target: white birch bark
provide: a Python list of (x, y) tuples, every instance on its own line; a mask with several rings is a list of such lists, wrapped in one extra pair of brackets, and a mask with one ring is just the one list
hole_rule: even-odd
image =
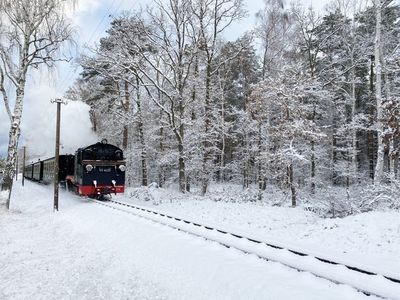
[(17, 153), (17, 147), (20, 135), (20, 127), (22, 115), (23, 107), (23, 103), (25, 82), (25, 78), (21, 81), (21, 85), (17, 92), (17, 95), (14, 112), (12, 116), (10, 129), (9, 132), (9, 140), (7, 149), (7, 153), (6, 164), (4, 172), (4, 181), (2, 186), (2, 190), (9, 190), (8, 196), (6, 202), (6, 206), (8, 210), (10, 206), (10, 202), (12, 187), (13, 180), (15, 173), (15, 168)]
[(376, 123), (376, 128), (378, 135), (378, 147), (377, 160), (375, 170), (374, 182), (378, 184), (380, 183), (383, 177), (384, 158), (383, 129), (384, 131), (382, 120), (383, 116), (382, 99), (382, 40), (381, 36), (382, 26), (382, 0), (375, 0), (376, 18), (375, 48), (374, 55), (375, 53), (376, 85), (375, 90), (377, 118)]
[(12, 116), (9, 102), (8, 97), (6, 90), (4, 86), (5, 78), (4, 73), (1, 67), (0, 68), (0, 91), (3, 98), (4, 103), (7, 114), (10, 120), (11, 123), (12, 121)]

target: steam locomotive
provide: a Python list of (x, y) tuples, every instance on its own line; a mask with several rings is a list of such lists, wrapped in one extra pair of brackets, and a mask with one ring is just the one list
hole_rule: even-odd
[[(60, 184), (82, 196), (86, 196), (96, 198), (100, 198), (105, 195), (123, 193), (125, 186), (125, 173), (126, 167), (122, 149), (108, 143), (104, 138), (102, 141), (77, 150), (74, 155), (59, 155), (59, 168), (58, 177)], [(25, 166), (24, 173), (24, 177), (31, 180), (48, 184), (54, 181), (54, 169), (55, 157), (41, 161), (38, 161)]]

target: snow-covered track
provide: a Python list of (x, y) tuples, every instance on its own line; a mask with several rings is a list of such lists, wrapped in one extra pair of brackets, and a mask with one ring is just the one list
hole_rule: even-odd
[(106, 202), (94, 200), (95, 203), (132, 214), (208, 240), (216, 242), (226, 247), (236, 249), (248, 254), (253, 254), (262, 259), (279, 263), (296, 270), (310, 273), (316, 276), (333, 282), (337, 284), (345, 284), (367, 295), (373, 295), (381, 298), (396, 299), (400, 300), (400, 279), (393, 276), (374, 271), (369, 269), (365, 269), (346, 263), (336, 261), (328, 258), (307, 253), (297, 249), (293, 249), (278, 245), (240, 234), (230, 232), (211, 226), (205, 225), (144, 207), (118, 201), (111, 200)]

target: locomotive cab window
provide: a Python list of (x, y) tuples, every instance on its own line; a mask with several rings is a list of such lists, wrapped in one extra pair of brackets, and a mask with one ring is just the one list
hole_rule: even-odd
[(92, 149), (88, 148), (90, 149), (85, 149), (83, 152), (83, 160), (94, 160), (96, 159)]
[(123, 160), (123, 153), (121, 150), (116, 147), (111, 145), (103, 144), (98, 143), (98, 144), (92, 146), (83, 150), (82, 153), (82, 159), (85, 160)]
[(123, 155), (121, 150), (116, 150), (114, 154), (115, 156), (115, 160), (123, 160)]

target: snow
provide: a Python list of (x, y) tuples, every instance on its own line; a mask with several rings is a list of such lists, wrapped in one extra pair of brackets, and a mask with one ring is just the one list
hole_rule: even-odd
[[(247, 253), (255, 254), (270, 261), (279, 262), (287, 266), (294, 267), (299, 270), (306, 271), (323, 278), (331, 280), (335, 282), (345, 283), (369, 294), (378, 295), (392, 299), (399, 299), (400, 291), (400, 285), (392, 282), (384, 278), (380, 275), (372, 276), (365, 274), (361, 274), (348, 269), (342, 265), (333, 265), (324, 263), (313, 257), (295, 255), (286, 249), (277, 249), (261, 243), (257, 243), (245, 238), (238, 238), (228, 234), (222, 233), (208, 227), (196, 225), (180, 219), (166, 217), (156, 214), (153, 211), (143, 208), (134, 213), (148, 219), (168, 225), (172, 227), (198, 236), (205, 237), (212, 241), (216, 241), (223, 245), (233, 247), (241, 250)], [(123, 206), (117, 207), (113, 204), (102, 204), (117, 209), (130, 212), (132, 210)], [(296, 249), (298, 251), (305, 251)]]
[(182, 196), (170, 190), (158, 189), (133, 189), (128, 192), (129, 199), (124, 199), (128, 202), (145, 206), (151, 206), (155, 209), (191, 220), (203, 224), (208, 224), (226, 230), (278, 245), (332, 259), (375, 271), (395, 277), (400, 279), (400, 259), (396, 259), (400, 252), (400, 211), (374, 211), (351, 216), (344, 218), (321, 218), (316, 214), (305, 210), (301, 207), (294, 208), (288, 207), (271, 206), (265, 203), (255, 202), (232, 202), (233, 196), (242, 194), (237, 187), (232, 186), (228, 188), (223, 188), (225, 196), (221, 195), (222, 187), (217, 187), (214, 191), (214, 198), (219, 201), (212, 201), (199, 197), (186, 195)]
[[(26, 299), (30, 298), (53, 299), (247, 299), (367, 299), (367, 297), (346, 285), (338, 285), (306, 272), (299, 272), (278, 263), (263, 260), (203, 239), (118, 210), (113, 210), (65, 192), (60, 193), (60, 211), (53, 213), (52, 208), (52, 188), (27, 181), (23, 189), (18, 181), (14, 186), (10, 213), (0, 206), (0, 299)], [(156, 210), (168, 210), (178, 214), (203, 220), (211, 220), (216, 223), (255, 234), (260, 233), (261, 216), (268, 208), (247, 203), (231, 203), (191, 200), (170, 202), (170, 192), (158, 188), (154, 193), (165, 200), (154, 207), (153, 202), (145, 202)], [(275, 207), (276, 218), (286, 215), (294, 219), (279, 220), (282, 226), (286, 221), (286, 229), (280, 228), (277, 232), (275, 238), (282, 235), (295, 236), (291, 231), (297, 221), (303, 229), (306, 225), (316, 227), (311, 235), (322, 237), (324, 232), (317, 217), (301, 211)], [(392, 250), (380, 240), (391, 236), (391, 232), (375, 233), (388, 258)], [(371, 213), (357, 219), (359, 224), (376, 217)], [(255, 221), (244, 226), (246, 217)], [(115, 198), (133, 201), (126, 195)], [(388, 211), (387, 215), (393, 214), (393, 221), (399, 216)], [(341, 250), (343, 241), (335, 246)], [(225, 216), (225, 223), (218, 223)], [(291, 243), (304, 240), (300, 238)], [(340, 220), (335, 221), (341, 226)]]

